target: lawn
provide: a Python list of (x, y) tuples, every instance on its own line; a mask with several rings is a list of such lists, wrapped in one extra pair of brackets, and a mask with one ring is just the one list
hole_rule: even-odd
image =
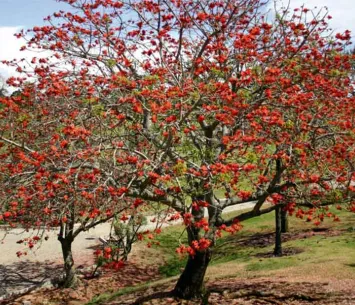
[[(289, 218), (290, 232), (283, 235), (283, 247), (285, 255), (277, 258), (272, 255), (274, 244), (274, 213), (268, 214), (243, 222), (243, 229), (235, 235), (224, 234), (217, 242), (206, 276), (207, 297), (209, 304), (227, 305), (232, 304), (338, 304), (355, 304), (355, 234), (355, 214), (331, 209), (340, 216), (340, 223), (327, 218), (318, 228), (311, 223), (293, 217)], [(107, 305), (130, 304), (185, 304), (170, 298), (162, 299), (163, 295), (172, 289), (186, 262), (186, 257), (178, 255), (174, 250), (182, 243), (186, 243), (186, 233), (181, 225), (166, 227), (155, 241), (159, 241), (160, 245), (153, 244), (148, 249), (146, 240), (135, 245), (130, 261), (124, 268), (114, 272), (107, 272), (101, 277), (87, 281), (78, 289), (36, 291), (32, 293), (31, 304), (48, 304), (52, 305), (67, 304), (103, 304)], [(152, 295), (158, 295), (159, 299), (150, 299), (146, 302), (135, 303), (136, 298), (146, 298)], [(200, 305), (201, 301), (187, 303), (191, 305)], [(21, 304), (24, 299), (19, 299), (16, 305)]]
[[(224, 235), (217, 243), (210, 266), (213, 271), (208, 273), (209, 276), (222, 276), (227, 274), (219, 274), (220, 264), (230, 263), (238, 269), (237, 276), (240, 272), (247, 273), (251, 276), (264, 276), (266, 271), (288, 268), (298, 269), (297, 273), (301, 273), (311, 265), (314, 269), (327, 263), (331, 265), (339, 264), (343, 272), (354, 272), (355, 268), (351, 267), (355, 259), (355, 244), (355, 215), (347, 212), (333, 209), (340, 217), (341, 222), (334, 222), (330, 219), (326, 219), (319, 227), (294, 217), (289, 217), (290, 232), (284, 235), (287, 241), (283, 242), (283, 247), (286, 254), (297, 254), (280, 257), (272, 257), (274, 236), (274, 214), (272, 213), (253, 218), (243, 222), (243, 230), (234, 235)], [(186, 242), (186, 236), (183, 232), (183, 226), (174, 226), (164, 230), (158, 238), (161, 246), (156, 246), (161, 252), (166, 261), (164, 265), (160, 267), (160, 271), (166, 276), (178, 275), (186, 260), (176, 255), (174, 250), (180, 242)]]

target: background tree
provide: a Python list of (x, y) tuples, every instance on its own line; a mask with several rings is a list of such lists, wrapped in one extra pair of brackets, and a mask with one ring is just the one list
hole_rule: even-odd
[(1, 75), (0, 78), (0, 97), (1, 97), (5, 96), (8, 92), (6, 87), (6, 83), (4, 78)]
[[(54, 227), (59, 227), (58, 238), (62, 248), (66, 276), (64, 286), (73, 286), (76, 282), (72, 249), (72, 244), (78, 234), (115, 217), (120, 213), (132, 206), (136, 208), (139, 202), (125, 200), (125, 194), (139, 166), (135, 160), (123, 164), (116, 161), (122, 157), (135, 158), (116, 149), (121, 146), (120, 138), (125, 136), (120, 130), (120, 119), (115, 116), (107, 116), (98, 102), (99, 96), (87, 74), (87, 69), (83, 68), (77, 73), (51, 70), (43, 67), (36, 67), (37, 82), (33, 84), (16, 83), (17, 79), (11, 78), (7, 82), (20, 88), (17, 94), (0, 99), (2, 106), (0, 113), (1, 118), (0, 129), (1, 153), (1, 201), (2, 219), (6, 221), (13, 227), (33, 228), (39, 232), (26, 242), (30, 249), (45, 235), (45, 230)], [(115, 188), (109, 182), (113, 175), (123, 186)], [(108, 125), (116, 125), (118, 129), (110, 129)], [(122, 220), (126, 221), (127, 216), (123, 213)], [(117, 166), (111, 168), (112, 163)]]

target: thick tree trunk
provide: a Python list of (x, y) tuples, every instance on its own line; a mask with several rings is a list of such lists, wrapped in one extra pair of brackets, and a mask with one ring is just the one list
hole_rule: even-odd
[(281, 222), (282, 224), (281, 217), (282, 219), (281, 214), (282, 214), (281, 210), (282, 210), (281, 206), (278, 205), (275, 210), (275, 244), (274, 255), (277, 256), (282, 256), (282, 241), (281, 234), (282, 236), (281, 227)]
[[(194, 256), (189, 255), (187, 263), (184, 270), (181, 275), (174, 289), (173, 294), (178, 297), (187, 300), (195, 298), (201, 298), (203, 295), (203, 287), (204, 277), (209, 263), (211, 259), (212, 253), (209, 247), (201, 252), (197, 251)], [(189, 244), (191, 246), (193, 241), (201, 239), (200, 232), (201, 234), (201, 229), (192, 225), (187, 227), (187, 231)], [(199, 209), (193, 208), (191, 212), (196, 222), (201, 220), (204, 216), (204, 208), (200, 207)], [(193, 202), (196, 202), (200, 200), (205, 200), (205, 195), (201, 196), (197, 196), (193, 198)]]
[(187, 263), (184, 270), (179, 279), (173, 291), (174, 295), (180, 298), (189, 300), (195, 298), (201, 298), (203, 295), (203, 283), (205, 274), (209, 263), (211, 259), (211, 251), (208, 249), (203, 252), (197, 252), (194, 257), (189, 256)]
[(60, 239), (62, 250), (62, 251), (64, 262), (65, 279), (64, 280), (63, 284), (64, 288), (75, 287), (78, 281), (78, 280), (74, 266), (74, 261), (72, 253), (72, 244), (73, 240), (69, 238), (64, 238)]
[(281, 231), (282, 233), (286, 233), (289, 232), (289, 223), (287, 211), (283, 209), (281, 209)]

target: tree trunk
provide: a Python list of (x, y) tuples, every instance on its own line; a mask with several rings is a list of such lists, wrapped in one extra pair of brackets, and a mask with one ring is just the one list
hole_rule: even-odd
[(203, 252), (196, 252), (195, 256), (189, 256), (187, 263), (184, 270), (179, 279), (173, 291), (174, 295), (180, 298), (189, 300), (195, 298), (201, 298), (203, 295), (203, 283), (205, 274), (209, 263), (211, 259), (211, 251), (208, 249)]
[(73, 240), (69, 238), (63, 238), (59, 240), (61, 241), (62, 251), (64, 262), (64, 266), (65, 276), (63, 284), (64, 288), (75, 287), (78, 281), (75, 270), (74, 265), (74, 261), (72, 253), (72, 244)]
[(282, 233), (286, 233), (289, 232), (289, 223), (287, 211), (283, 209), (281, 209), (281, 231)]
[[(201, 298), (203, 295), (203, 283), (205, 274), (212, 255), (210, 248), (209, 248), (199, 252), (197, 250), (194, 256), (189, 255), (187, 263), (174, 289), (173, 294), (180, 298), (189, 300), (195, 298)], [(191, 247), (193, 240), (199, 240), (202, 236), (200, 235), (201, 231), (201, 228), (193, 226), (187, 226), (188, 242)], [(204, 207), (199, 207), (198, 209), (194, 208), (191, 211), (195, 222), (200, 221), (204, 216)], [(196, 202), (200, 200), (205, 200), (205, 196), (204, 195), (200, 196), (193, 197), (193, 202)]]
[(275, 244), (274, 255), (277, 256), (282, 256), (282, 243), (281, 234), (282, 236), (281, 227), (282, 227), (281, 222), (282, 224), (281, 217), (282, 212), (281, 211), (282, 209), (280, 205), (278, 205), (275, 210), (275, 225), (276, 229), (275, 232)]

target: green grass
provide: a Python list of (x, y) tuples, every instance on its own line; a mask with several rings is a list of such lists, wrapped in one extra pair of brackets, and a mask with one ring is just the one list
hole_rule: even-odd
[(146, 289), (147, 288), (158, 284), (154, 283), (147, 282), (142, 284), (135, 286), (124, 287), (117, 291), (112, 293), (104, 293), (94, 297), (94, 298), (87, 303), (85, 304), (88, 305), (103, 304), (112, 300), (120, 296), (131, 293)]
[(170, 277), (178, 275), (182, 272), (181, 271), (184, 267), (186, 265), (187, 259), (186, 257), (182, 258), (176, 257), (174, 258), (170, 258), (167, 262), (167, 263), (160, 267), (159, 268), (159, 272), (165, 277)]
[[(342, 230), (338, 236), (316, 235), (302, 238), (302, 233), (315, 227), (312, 223), (308, 223), (294, 217), (289, 218), (290, 233), (301, 234), (300, 238), (283, 243), (283, 248), (301, 249), (303, 252), (289, 256), (277, 257), (270, 257), (274, 247), (273, 243), (263, 247), (258, 247), (253, 244), (241, 244), (241, 240), (249, 241), (254, 234), (269, 234), (274, 232), (274, 213), (268, 214), (253, 218), (243, 222), (243, 229), (235, 235), (224, 234), (217, 242), (213, 252), (213, 257), (210, 264), (212, 276), (216, 278), (225, 276), (224, 271), (230, 276), (246, 277), (271, 276), (275, 274), (291, 275), (315, 273), (319, 270), (329, 277), (336, 276), (355, 277), (355, 214), (344, 211), (338, 211), (331, 207), (331, 211), (339, 215), (341, 222), (334, 222), (327, 218), (321, 227), (338, 230)], [(166, 263), (160, 267), (160, 272), (166, 280), (180, 274), (186, 263), (186, 257), (181, 258), (175, 251), (179, 244), (187, 242), (186, 232), (182, 225), (166, 227), (157, 238), (161, 245), (153, 247), (160, 252), (160, 256)], [(87, 304), (101, 304), (105, 301), (114, 299), (119, 296), (149, 287), (150, 282), (133, 287), (127, 287), (114, 293), (100, 295)], [(246, 211), (240, 211), (227, 216), (231, 217)]]
[(182, 225), (176, 225), (164, 229), (162, 233), (156, 238), (160, 245), (159, 246), (155, 245), (154, 248), (159, 250), (164, 258), (166, 262), (164, 265), (159, 268), (161, 274), (166, 277), (174, 276), (180, 274), (181, 270), (185, 265), (188, 257), (181, 257), (174, 251), (178, 248), (180, 244), (187, 244), (187, 234)]
[[(349, 229), (342, 236), (326, 237), (318, 235), (304, 239), (299, 239), (283, 243), (283, 248), (298, 248), (303, 250), (303, 253), (277, 258), (261, 258), (262, 254), (272, 253), (274, 245), (272, 244), (266, 247), (242, 246), (238, 243), (241, 239), (245, 239), (257, 233), (270, 233), (274, 232), (274, 213), (271, 213), (256, 217), (243, 222), (243, 229), (235, 235), (230, 235), (224, 234), (222, 238), (217, 240), (210, 266), (226, 263), (232, 261), (237, 264), (245, 264), (245, 271), (257, 272), (261, 270), (275, 270), (290, 267), (296, 267), (311, 261), (316, 264), (323, 259), (335, 255), (339, 255), (344, 252), (355, 249), (355, 236), (353, 232), (355, 229), (355, 215), (347, 212), (331, 209), (332, 212), (336, 212), (341, 218), (341, 222), (335, 223), (327, 218), (322, 226), (330, 228), (335, 227), (341, 229)], [(160, 269), (161, 274), (167, 277), (180, 274), (186, 262), (186, 258), (181, 258), (174, 252), (181, 242), (186, 244), (187, 238), (182, 226), (174, 226), (163, 230), (162, 234), (158, 237), (160, 244), (157, 248), (164, 255), (166, 262)], [(296, 233), (303, 230), (311, 229), (315, 227), (312, 223), (308, 223), (294, 217), (289, 217), (290, 231)], [(245, 211), (229, 213), (228, 217), (232, 217)], [(355, 262), (355, 251), (353, 259)]]
[[(186, 244), (187, 242), (187, 237), (183, 226), (173, 226), (163, 230), (163, 231), (157, 238), (161, 245), (155, 247), (160, 250), (166, 261), (164, 265), (158, 268), (162, 275), (168, 277), (180, 274), (186, 263), (187, 257), (182, 258), (176, 254), (175, 250), (181, 243)], [(235, 241), (241, 239), (239, 238), (249, 236), (252, 232), (249, 230), (241, 230), (238, 234), (231, 236), (228, 234), (223, 234), (222, 238), (217, 240), (211, 264), (212, 265), (228, 262), (233, 260), (241, 262), (245, 262), (249, 261), (251, 257), (260, 252), (258, 250), (251, 247), (240, 247), (236, 246)], [(257, 232), (263, 231), (270, 228), (271, 222), (273, 222), (273, 214), (268, 214), (255, 218), (251, 219), (243, 223), (244, 226), (252, 228)], [(231, 213), (227, 215), (230, 217), (235, 216), (237, 213)], [(264, 229), (254, 228), (255, 224), (256, 224)], [(239, 211), (238, 213), (244, 212), (245, 211)]]
[(251, 263), (249, 263), (246, 267), (246, 271), (253, 271), (255, 272), (267, 270), (275, 270), (299, 265), (299, 262), (297, 258), (290, 256), (288, 257), (283, 257), (277, 258), (279, 257), (256, 260), (254, 258)]

